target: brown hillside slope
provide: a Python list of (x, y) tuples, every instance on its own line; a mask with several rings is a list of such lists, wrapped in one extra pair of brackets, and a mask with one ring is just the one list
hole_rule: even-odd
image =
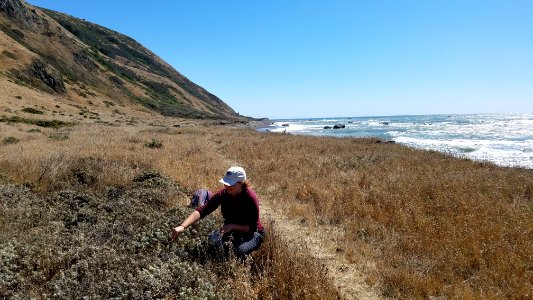
[[(37, 8), (17, 0), (3, 0), (0, 4), (0, 80), (12, 82), (46, 98), (51, 97), (59, 101), (81, 106), (94, 105), (108, 108), (117, 105), (140, 111), (153, 111), (169, 116), (192, 118), (233, 119), (244, 119), (220, 99), (189, 80), (178, 72), (156, 55), (129, 37), (89, 22), (56, 12)], [(2, 95), (2, 102), (12, 100)]]

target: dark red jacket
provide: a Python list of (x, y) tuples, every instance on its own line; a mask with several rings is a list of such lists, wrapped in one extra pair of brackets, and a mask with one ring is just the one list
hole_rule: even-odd
[(214, 194), (204, 205), (195, 209), (200, 213), (201, 218), (203, 218), (221, 206), (221, 212), (224, 219), (224, 224), (231, 224), (248, 225), (251, 233), (256, 231), (263, 233), (264, 229), (259, 217), (259, 201), (257, 196), (253, 189), (246, 187), (234, 198), (223, 189)]

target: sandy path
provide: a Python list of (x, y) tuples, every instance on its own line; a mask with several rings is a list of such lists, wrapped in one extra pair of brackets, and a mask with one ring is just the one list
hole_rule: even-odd
[[(376, 289), (371, 287), (365, 283), (363, 273), (358, 266), (349, 262), (342, 252), (337, 252), (338, 246), (337, 241), (342, 240), (343, 234), (339, 229), (332, 226), (320, 225), (320, 230), (312, 230), (318, 228), (316, 226), (305, 224), (290, 219), (284, 214), (277, 210), (266, 201), (260, 201), (261, 218), (264, 225), (273, 220), (273, 225), (277, 231), (285, 233), (280, 238), (284, 239), (287, 244), (297, 249), (303, 247), (310, 250), (309, 255), (317, 259), (326, 267), (328, 276), (332, 279), (343, 300), (360, 299), (382, 299)], [(228, 159), (224, 157), (227, 165), (239, 165), (239, 163)], [(260, 199), (267, 200), (263, 197), (259, 195)]]
[(362, 273), (357, 266), (348, 262), (343, 253), (338, 251), (337, 241), (341, 239), (343, 234), (341, 231), (330, 226), (321, 225), (319, 230), (313, 230), (313, 226), (306, 225), (289, 219), (263, 201), (261, 204), (261, 213), (264, 224), (272, 220), (277, 232), (284, 232), (282, 238), (292, 247), (304, 247), (310, 251), (310, 255), (318, 260), (326, 267), (328, 276), (330, 276), (335, 285), (339, 291), (343, 299), (381, 299), (376, 290), (366, 284)]

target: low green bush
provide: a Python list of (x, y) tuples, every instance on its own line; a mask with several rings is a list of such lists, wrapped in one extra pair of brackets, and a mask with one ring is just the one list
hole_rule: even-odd
[(14, 144), (19, 142), (19, 139), (15, 138), (16, 137), (8, 136), (10, 137), (6, 137), (2, 140), (3, 142), (3, 144)]
[(18, 57), (15, 54), (9, 51), (5, 50), (3, 50), (2, 53), (4, 55), (7, 57), (8, 57), (12, 59), (16, 59)]
[(66, 133), (53, 133), (49, 135), (49, 139), (56, 141), (64, 141), (68, 139), (69, 139), (69, 135)]
[(40, 110), (34, 108), (28, 107), (26, 107), (22, 109), (22, 111), (27, 113), (34, 114), (44, 114), (44, 112)]
[(159, 148), (163, 147), (163, 146), (162, 142), (154, 138), (151, 142), (147, 143), (145, 143), (145, 147), (152, 148)]
[[(219, 221), (211, 216), (193, 226), (177, 241), (170, 243), (168, 237), (170, 229), (192, 212), (190, 208), (174, 205), (176, 197), (186, 197), (177, 185), (162, 186), (154, 185), (109, 186), (105, 191), (96, 193), (89, 190), (83, 185), (43, 195), (34, 194), (27, 186), (0, 185), (0, 205), (5, 208), (1, 210), (0, 235), (0, 299), (27, 299), (31, 298), (80, 299), (89, 295), (95, 299), (228, 299), (233, 298), (228, 288), (219, 283), (219, 279), (199, 257), (199, 253), (207, 253), (209, 246), (206, 237), (216, 226)], [(72, 176), (80, 177), (80, 172), (74, 172)], [(233, 268), (222, 264), (220, 268)], [(219, 263), (213, 260), (210, 264)]]
[(11, 116), (9, 117), (4, 116), (0, 117), (0, 122), (11, 123), (21, 123), (33, 125), (38, 125), (36, 126), (42, 127), (59, 128), (65, 126), (69, 126), (73, 125), (73, 123), (57, 120), (47, 120), (29, 119), (17, 116)]

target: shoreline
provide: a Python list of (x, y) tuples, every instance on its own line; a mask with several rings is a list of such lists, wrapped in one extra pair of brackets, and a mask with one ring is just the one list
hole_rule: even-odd
[(267, 118), (263, 118), (265, 119), (256, 119), (248, 122), (248, 127), (255, 130), (259, 130), (258, 129), (267, 127), (273, 124), (273, 121)]
[(529, 115), (503, 114), (477, 114), (475, 115), (430, 115), (408, 116), (372, 117), (344, 118), (288, 119), (282, 122), (270, 120), (254, 124), (251, 128), (260, 131), (310, 136), (351, 137), (356, 138), (373, 138), (385, 141), (392, 141), (413, 148), (449, 154), (458, 158), (465, 158), (475, 161), (490, 162), (500, 166), (533, 169), (533, 132), (530, 128), (533, 123), (533, 116)]

